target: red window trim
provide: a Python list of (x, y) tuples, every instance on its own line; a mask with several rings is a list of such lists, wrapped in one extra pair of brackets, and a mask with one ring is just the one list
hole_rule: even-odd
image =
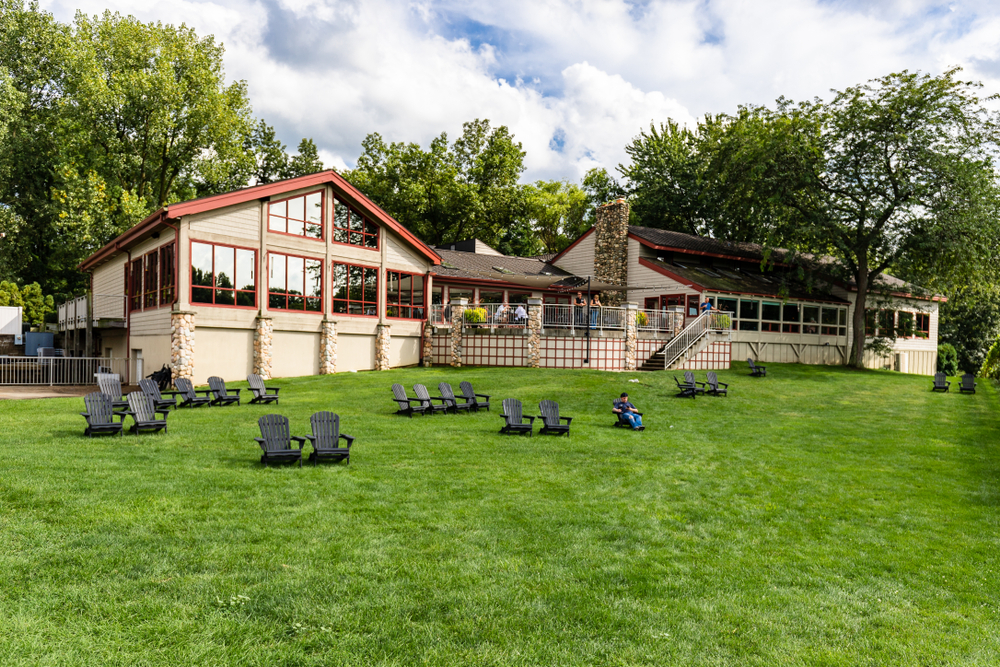
[[(130, 260), (128, 264), (128, 283), (127, 287), (128, 297), (128, 309), (129, 313), (143, 310), (142, 306), (143, 302), (143, 272), (144, 266), (143, 255)], [(135, 299), (137, 298), (136, 305), (133, 305)], [(138, 279), (138, 285), (136, 285), (136, 279)], [(138, 270), (135, 268), (138, 264)]]
[[(194, 307), (233, 308), (247, 310), (254, 310), (258, 309), (260, 296), (257, 260), (258, 249), (256, 248), (214, 242), (194, 238), (189, 239), (189, 303)], [(209, 288), (194, 285), (190, 273), (193, 269), (191, 262), (193, 255), (193, 243), (200, 243), (205, 245), (226, 247), (251, 251), (254, 253), (254, 282), (255, 306), (243, 306), (236, 304), (220, 304), (193, 301), (193, 291), (196, 287), (202, 289), (211, 289), (213, 293), (213, 300), (215, 287)], [(214, 250), (213, 253), (213, 284), (215, 275), (214, 268)], [(251, 290), (240, 290), (234, 289), (234, 292), (248, 292)]]
[[(296, 313), (302, 313), (314, 315), (324, 315), (324, 310), (323, 295), (325, 278), (324, 269), (325, 258), (319, 258), (300, 255), (267, 251), (267, 258), (268, 273), (267, 278), (267, 287), (266, 291), (268, 300), (267, 305), (267, 311), (274, 311)], [(303, 299), (311, 299), (319, 302), (320, 306), (320, 311), (302, 309), (278, 308), (271, 307), (270, 302), (271, 291), (270, 290), (270, 262), (275, 255), (286, 258), (286, 290), (287, 288), (287, 257), (294, 257), (302, 259), (305, 261), (314, 261), (319, 262), (321, 274), (320, 279), (320, 297), (309, 297), (305, 295), (301, 295)], [(305, 287), (305, 272), (303, 275), (303, 290)], [(302, 269), (305, 271), (305, 264)], [(275, 294), (280, 296), (280, 292)], [(287, 294), (285, 294), (286, 298), (287, 305)]]
[[(176, 241), (171, 241), (158, 247), (155, 251), (159, 253), (159, 308), (172, 306), (177, 294), (176, 257)], [(165, 298), (164, 289), (165, 282), (164, 278), (167, 267), (172, 275), (172, 281), (169, 298)], [(172, 249), (172, 255), (169, 262), (164, 262), (164, 253), (168, 248)]]
[[(334, 280), (335, 266), (340, 264), (348, 267), (348, 277), (350, 267), (358, 267), (364, 269), (372, 269), (376, 270), (377, 282), (381, 282), (382, 278), (379, 267), (375, 266), (345, 262), (341, 262), (333, 260), (330, 265), (331, 277), (330, 282), (331, 286), (330, 301), (330, 314), (337, 316), (373, 318), (378, 318), (378, 305), (379, 285), (376, 284), (376, 302), (363, 301), (354, 301), (349, 298), (345, 299), (337, 299), (333, 296), (335, 287)], [(364, 304), (375, 303), (375, 314), (370, 315), (349, 313), (336, 312), (334, 308), (334, 301), (346, 301), (349, 308), (351, 303), (359, 303)], [(350, 287), (348, 283), (348, 296), (350, 293)]]
[[(325, 242), (326, 220), (326, 214), (325, 199), (326, 191), (324, 187), (320, 189), (286, 197), (281, 199), (275, 199), (267, 201), (267, 207), (266, 216), (267, 220), (266, 229), (268, 233), (283, 235), (295, 238), (302, 238), (313, 241)], [(270, 219), (271, 215), (270, 210), (271, 205), (292, 200), (300, 197), (304, 198), (312, 194), (320, 193), (321, 197), (321, 208), (320, 237), (307, 236), (306, 234), (295, 234), (285, 231), (283, 232), (270, 229)], [(287, 206), (284, 218), (286, 227), (289, 219), (287, 215)], [(303, 220), (303, 230), (308, 222)]]
[[(345, 245), (350, 247), (373, 251), (380, 251), (381, 247), (382, 231), (382, 226), (372, 220), (360, 210), (354, 208), (351, 204), (342, 202), (335, 195), (334, 200), (334, 206), (331, 217), (331, 235), (330, 244)], [(350, 239), (351, 229), (336, 226), (336, 207), (338, 203), (347, 207), (349, 211), (355, 211), (362, 218), (363, 222), (370, 222), (378, 228), (374, 235), (376, 239), (376, 246), (372, 248), (365, 245), (359, 245), (335, 240), (336, 232), (338, 229), (347, 231)], [(371, 236), (373, 235), (361, 232), (365, 236)]]
[[(390, 319), (416, 321), (422, 321), (426, 319), (427, 315), (427, 309), (426, 304), (427, 300), (426, 287), (427, 281), (426, 274), (415, 273), (390, 269), (385, 269), (385, 300), (386, 318)], [(414, 304), (400, 304), (396, 303), (390, 304), (388, 291), (389, 287), (389, 276), (390, 272), (396, 274), (401, 277), (407, 275), (413, 277), (422, 277), (424, 286), (423, 290), (424, 294), (422, 303), (419, 306)], [(420, 318), (412, 317), (392, 316), (388, 315), (388, 309), (392, 306), (399, 308), (410, 308), (412, 313), (413, 309), (420, 308), (424, 315)], [(413, 290), (411, 285), (411, 301)]]

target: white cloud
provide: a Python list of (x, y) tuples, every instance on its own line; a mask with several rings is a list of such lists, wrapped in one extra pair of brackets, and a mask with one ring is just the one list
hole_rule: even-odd
[(743, 0), (651, 0), (644, 4), (619, 0), (424, 0), (407, 4), (390, 0), (155, 0), (143, 3), (115, 0), (46, 0), (42, 6), (66, 22), (77, 8), (92, 14), (109, 8), (150, 21), (183, 22), (226, 43), (227, 74), (247, 80), (256, 114), (275, 126), (292, 149), (303, 135), (315, 138), (325, 162), (341, 167), (353, 164), (365, 134), (378, 131), (388, 140), (426, 143), (443, 130), (456, 137), (463, 122), (477, 117), (508, 125), (527, 150), (527, 178), (579, 178), (590, 165), (612, 168), (625, 159), (624, 145), (641, 130), (668, 117), (687, 122), (707, 112), (733, 111), (739, 103), (770, 104), (779, 94), (801, 100), (901, 69), (939, 72), (950, 65), (965, 64), (970, 77), (984, 80), (992, 93), (1000, 82), (1000, 15), (989, 2), (957, 2), (945, 8), (925, 0), (899, 0), (881, 3), (792, 0), (747, 3)]

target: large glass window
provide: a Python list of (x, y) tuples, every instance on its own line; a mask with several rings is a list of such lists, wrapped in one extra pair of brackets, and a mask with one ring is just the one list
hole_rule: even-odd
[(474, 290), (465, 288), (453, 287), (449, 287), (449, 302), (459, 298), (463, 298), (467, 299), (469, 304), (474, 303)]
[(750, 319), (755, 320), (759, 319), (759, 312), (760, 302), (755, 300), (741, 299), (739, 309), (739, 319)]
[[(821, 334), (826, 335), (846, 335), (846, 310), (834, 307), (822, 307)], [(841, 325), (844, 325), (842, 332)]]
[(897, 328), (897, 335), (900, 337), (907, 338), (914, 337), (915, 333), (914, 328), (914, 314), (906, 311), (901, 311), (898, 313)]
[(761, 326), (761, 331), (780, 332), (781, 308), (781, 304), (777, 302), (765, 302), (762, 303), (761, 312), (761, 317), (762, 321)]
[(334, 201), (333, 238), (334, 242), (347, 244), (375, 249), (379, 248), (379, 226), (365, 218), (362, 214), (352, 207), (336, 199)]
[(687, 317), (694, 317), (698, 316), (699, 312), (699, 295), (695, 294), (687, 295)]
[(355, 315), (377, 316), (378, 282), (378, 268), (339, 263), (333, 263), (332, 294), (332, 309), (334, 313)]
[(880, 310), (878, 314), (878, 323), (879, 335), (889, 337), (893, 337), (895, 334), (895, 311), (891, 310)]
[(132, 260), (129, 266), (129, 284), (128, 288), (129, 300), (129, 311), (141, 310), (142, 306), (143, 286), (142, 288), (143, 274), (143, 263), (142, 258), (137, 258)]
[(255, 278), (256, 252), (251, 250), (198, 242), (193, 242), (191, 248), (192, 285), (191, 302), (225, 306), (256, 307), (256, 282)]
[(163, 246), (159, 249), (160, 279), (160, 305), (168, 305), (172, 304), (175, 298), (175, 285), (176, 281), (175, 270), (175, 243), (170, 243)]
[(153, 251), (144, 256), (144, 291), (143, 308), (155, 308), (158, 304), (158, 292), (159, 266), (158, 262), (159, 256), (157, 251)]
[(916, 319), (916, 327), (915, 334), (917, 338), (929, 339), (929, 334), (930, 324), (929, 326), (930, 315), (925, 313), (917, 313), (915, 317)]
[(269, 203), (268, 208), (268, 227), (270, 231), (317, 239), (323, 239), (324, 201), (324, 195), (322, 191), (315, 192)]
[(387, 271), (386, 276), (387, 281), (386, 296), (386, 316), (413, 319), (422, 319), (424, 307), (424, 275)]
[(269, 253), (268, 308), (275, 309), (321, 312), (322, 284), (322, 261), (274, 253)]
[(503, 291), (492, 291), (480, 290), (479, 300), (481, 304), (498, 304), (503, 303)]
[(799, 333), (800, 329), (799, 323), (801, 314), (799, 304), (783, 304), (782, 311), (782, 332), (787, 333)]
[(803, 311), (802, 326), (802, 332), (805, 334), (819, 334), (819, 326), (820, 308), (816, 306), (804, 306), (802, 310)]
[(876, 334), (876, 311), (870, 309), (866, 309), (865, 314), (865, 332), (867, 337), (874, 337)]

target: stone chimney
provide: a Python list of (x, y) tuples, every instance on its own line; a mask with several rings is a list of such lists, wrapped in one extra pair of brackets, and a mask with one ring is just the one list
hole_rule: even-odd
[[(620, 199), (599, 207), (596, 212), (596, 222), (594, 227), (595, 241), (594, 268), (594, 277), (599, 280), (619, 284), (627, 284), (628, 276), (627, 266), (628, 254), (628, 226), (630, 207), (624, 199)], [(602, 295), (602, 304), (612, 306), (618, 306), (625, 300), (626, 292), (607, 292)]]

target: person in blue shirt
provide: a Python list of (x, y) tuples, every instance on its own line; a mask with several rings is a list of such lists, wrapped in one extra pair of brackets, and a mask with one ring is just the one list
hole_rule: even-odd
[(713, 305), (706, 295), (704, 302), (700, 304), (700, 308), (702, 313), (708, 312), (713, 309)]
[(621, 419), (629, 423), (634, 431), (643, 431), (642, 418), (637, 409), (629, 400), (627, 393), (623, 392), (620, 397), (620, 401), (613, 410), (614, 413), (619, 414)]

